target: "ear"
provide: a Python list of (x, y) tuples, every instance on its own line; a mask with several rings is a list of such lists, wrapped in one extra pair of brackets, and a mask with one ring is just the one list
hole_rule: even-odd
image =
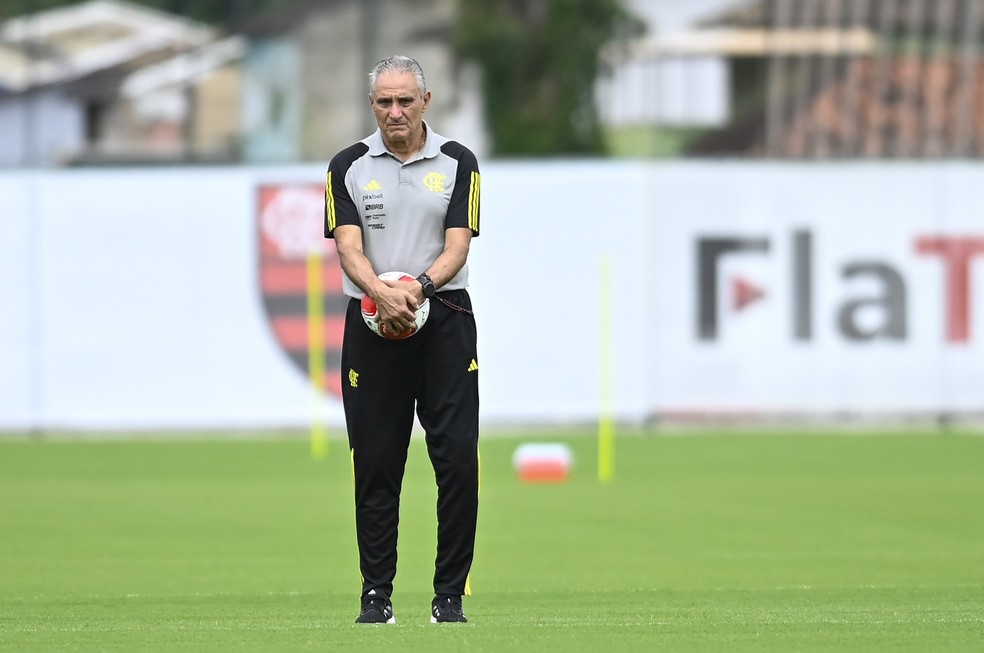
[(429, 90), (424, 93), (423, 98), (423, 104), (422, 111), (426, 111), (428, 107), (429, 103), (431, 99), (431, 93)]

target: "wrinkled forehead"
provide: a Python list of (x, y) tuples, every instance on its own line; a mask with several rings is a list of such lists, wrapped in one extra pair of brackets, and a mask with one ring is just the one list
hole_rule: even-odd
[(375, 83), (374, 98), (391, 97), (420, 97), (420, 92), (417, 83), (416, 76), (408, 72), (391, 72), (387, 71), (379, 74)]

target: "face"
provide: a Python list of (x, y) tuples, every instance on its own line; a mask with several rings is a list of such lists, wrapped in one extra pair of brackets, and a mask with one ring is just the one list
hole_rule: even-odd
[(383, 72), (376, 79), (375, 91), (370, 97), (370, 103), (378, 125), (386, 142), (404, 143), (412, 140), (422, 127), (423, 115), (427, 108), (431, 95), (429, 91), (421, 95), (415, 76), (411, 73)]

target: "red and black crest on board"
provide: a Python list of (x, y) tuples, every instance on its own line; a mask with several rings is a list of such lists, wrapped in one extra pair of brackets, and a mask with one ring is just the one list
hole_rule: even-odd
[[(324, 189), (321, 184), (265, 184), (258, 187), (257, 224), (259, 259), (259, 285), (268, 322), (277, 341), (298, 370), (310, 379), (311, 363), (311, 327), (321, 324), (326, 389), (335, 396), (341, 397), (340, 370), (341, 347), (345, 312), (348, 301), (342, 290), (342, 277), (334, 241), (324, 238)], [(315, 279), (310, 279), (309, 268), (312, 254), (316, 254), (314, 261), (318, 268)], [(309, 290), (320, 285), (320, 302), (309, 296)], [(310, 309), (320, 303), (322, 308), (321, 315), (313, 315)]]

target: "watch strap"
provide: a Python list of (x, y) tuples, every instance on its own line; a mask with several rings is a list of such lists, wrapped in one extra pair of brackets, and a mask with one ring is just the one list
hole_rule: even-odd
[(422, 273), (415, 279), (421, 284), (423, 292), (425, 298), (430, 298), (436, 293), (436, 287), (432, 279), (426, 273)]

